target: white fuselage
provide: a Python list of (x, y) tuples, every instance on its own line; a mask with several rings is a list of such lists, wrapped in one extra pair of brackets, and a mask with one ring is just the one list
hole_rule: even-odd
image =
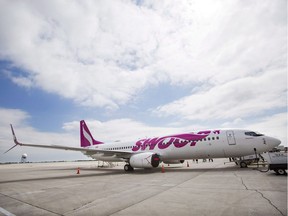
[[(148, 152), (157, 153), (160, 157), (162, 161), (167, 160), (180, 160), (195, 159), (216, 158), (239, 157), (256, 153), (254, 152), (260, 153), (268, 151), (281, 143), (280, 140), (260, 134), (246, 130), (234, 129), (229, 130), (213, 130), (188, 134), (188, 135), (194, 136), (190, 139), (178, 138), (187, 134), (173, 135), (165, 137), (138, 140), (137, 142), (127, 142), (123, 143), (119, 142), (115, 143), (107, 143), (89, 147), (90, 148), (95, 148), (99, 150), (107, 150), (111, 151), (111, 154), (103, 153), (99, 153), (88, 156), (98, 160), (109, 161), (127, 161), (131, 153), (135, 154), (139, 153)], [(122, 158), (117, 157), (117, 152), (127, 152), (127, 157), (123, 156)]]

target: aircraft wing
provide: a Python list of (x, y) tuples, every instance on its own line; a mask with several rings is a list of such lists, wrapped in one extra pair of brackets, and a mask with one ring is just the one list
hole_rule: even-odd
[(15, 147), (19, 145), (20, 146), (35, 147), (42, 148), (55, 149), (68, 150), (75, 151), (79, 151), (86, 154), (87, 155), (91, 155), (99, 153), (101, 153), (104, 155), (115, 155), (118, 157), (129, 157), (129, 156), (134, 153), (129, 152), (109, 150), (103, 150), (91, 148), (73, 147), (66, 146), (60, 145), (50, 145), (32, 144), (27, 144), (19, 142), (17, 139), (12, 125), (10, 125), (13, 136), (13, 138), (15, 145), (5, 152), (6, 153), (13, 149)]

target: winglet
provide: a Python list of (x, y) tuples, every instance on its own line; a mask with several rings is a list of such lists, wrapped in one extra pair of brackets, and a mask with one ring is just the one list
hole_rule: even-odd
[(5, 152), (4, 153), (4, 154), (8, 152), (18, 145), (21, 145), (21, 143), (19, 143), (16, 137), (12, 124), (10, 124), (11, 129), (13, 137), (13, 138), (15, 145)]
[(10, 125), (13, 137), (14, 142), (16, 145), (20, 145), (20, 144), (17, 139), (12, 125), (11, 123)]

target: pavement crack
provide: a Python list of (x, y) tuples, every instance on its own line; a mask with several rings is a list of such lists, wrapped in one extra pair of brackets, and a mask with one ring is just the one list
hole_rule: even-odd
[(265, 197), (263, 193), (256, 189), (254, 189), (252, 190), (260, 194), (264, 199), (268, 201), (270, 205), (274, 207), (280, 214), (284, 216), (286, 214), (282, 213), (282, 211), (281, 210), (277, 208), (278, 207), (274, 205), (271, 201), (271, 200), (266, 197)]
[(79, 207), (77, 207), (64, 213), (63, 215), (68, 215), (74, 212), (78, 211), (82, 209), (84, 209), (91, 204), (97, 200), (92, 200), (88, 202)]
[(245, 188), (245, 190), (251, 191), (255, 191), (255, 192), (260, 194), (262, 197), (263, 198), (268, 201), (268, 203), (278, 211), (281, 215), (285, 216), (285, 214), (281, 212), (281, 210), (277, 208), (278, 207), (274, 205), (271, 201), (271, 200), (266, 197), (265, 197), (263, 193), (256, 189), (249, 189), (244, 182), (242, 177), (238, 176), (235, 172), (234, 175), (240, 179), (242, 184)]
[(246, 190), (249, 190), (245, 183), (244, 182), (242, 177), (240, 177), (242, 185), (244, 186)]

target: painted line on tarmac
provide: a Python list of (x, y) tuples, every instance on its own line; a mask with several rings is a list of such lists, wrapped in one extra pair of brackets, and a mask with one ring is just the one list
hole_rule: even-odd
[(17, 216), (4, 209), (0, 207), (0, 212), (4, 214), (6, 216)]

